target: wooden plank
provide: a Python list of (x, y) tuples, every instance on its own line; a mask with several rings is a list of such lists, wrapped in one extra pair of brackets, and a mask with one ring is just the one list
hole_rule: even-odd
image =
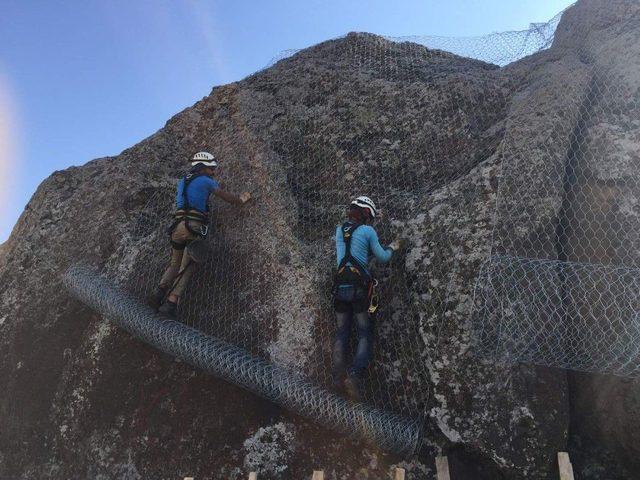
[(397, 467), (395, 470), (395, 475), (394, 480), (405, 480), (405, 469)]
[(324, 480), (324, 472), (322, 471), (314, 471), (313, 473), (312, 480)]
[(440, 456), (435, 459), (437, 475), (437, 480), (451, 480), (450, 475), (448, 460), (447, 456)]
[(573, 468), (572, 467), (569, 456), (567, 452), (558, 452), (558, 461), (560, 477), (560, 480), (574, 480)]
[(256, 472), (250, 472), (249, 476), (249, 480), (258, 480), (258, 476)]

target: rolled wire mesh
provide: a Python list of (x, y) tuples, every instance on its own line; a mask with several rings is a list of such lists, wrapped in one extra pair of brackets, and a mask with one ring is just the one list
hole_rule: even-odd
[(361, 404), (351, 403), (271, 363), (252, 356), (240, 348), (158, 314), (137, 299), (89, 269), (77, 265), (67, 270), (64, 276), (65, 287), (80, 300), (146, 343), (175, 356), (207, 372), (255, 392), (272, 401), (328, 427), (362, 439), (366, 439), (383, 448), (400, 453), (409, 454), (415, 450), (420, 436), (420, 426), (416, 419), (409, 419)]

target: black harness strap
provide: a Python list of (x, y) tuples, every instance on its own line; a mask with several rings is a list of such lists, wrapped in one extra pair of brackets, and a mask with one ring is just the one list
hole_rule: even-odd
[(361, 225), (353, 222), (345, 222), (342, 227), (343, 240), (345, 244), (345, 254), (338, 267), (338, 275), (345, 271), (348, 262), (352, 267), (355, 268), (362, 277), (368, 279), (369, 277), (364, 267), (351, 253), (351, 240), (354, 233)]
[(351, 244), (354, 232), (362, 225), (351, 221), (343, 223), (341, 229), (345, 246), (345, 253), (338, 266), (338, 269), (334, 277), (333, 294), (335, 299), (344, 302), (364, 301), (371, 298), (372, 288), (373, 283), (370, 275), (362, 264), (352, 255)]
[(174, 248), (176, 250), (183, 250), (186, 248), (186, 244), (184, 243), (179, 243), (172, 240), (170, 240), (170, 243), (173, 249)]
[(181, 220), (185, 218), (205, 223), (208, 221), (207, 215), (203, 213), (193, 209), (189, 210), (182, 209), (178, 209), (174, 216), (175, 218)]
[[(191, 207), (188, 201), (187, 190), (192, 181), (200, 177), (207, 175), (195, 172), (191, 172), (183, 177), (183, 182), (184, 182), (182, 194), (183, 204), (183, 210), (191, 210)], [(207, 205), (207, 213), (208, 211), (208, 203)]]

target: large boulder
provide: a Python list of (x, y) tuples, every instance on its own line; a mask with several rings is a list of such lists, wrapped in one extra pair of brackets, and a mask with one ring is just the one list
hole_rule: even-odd
[[(640, 32), (626, 16), (634, 14), (633, 2), (582, 1), (565, 13), (552, 48), (502, 68), (409, 43), (394, 42), (369, 34), (353, 34), (306, 49), (240, 82), (214, 89), (211, 94), (171, 119), (161, 131), (118, 155), (52, 174), (38, 189), (0, 253), (0, 385), (0, 473), (2, 477), (168, 478), (187, 474), (242, 479), (243, 469), (260, 466), (267, 478), (303, 478), (313, 466), (332, 467), (335, 478), (381, 478), (401, 459), (321, 429), (246, 392), (195, 371), (138, 342), (61, 292), (58, 276), (70, 263), (86, 262), (139, 293), (154, 285), (167, 253), (156, 242), (170, 213), (171, 188), (190, 154), (212, 148), (224, 163), (223, 179), (230, 190), (249, 189), (256, 202), (242, 211), (215, 203), (212, 241), (213, 267), (196, 277), (182, 311), (184, 321), (225, 339), (321, 383), (326, 382), (332, 326), (328, 290), (332, 259), (332, 234), (351, 196), (365, 192), (375, 196), (386, 212), (378, 227), (384, 241), (402, 235), (408, 248), (389, 268), (378, 268), (385, 302), (377, 324), (378, 353), (367, 382), (367, 402), (426, 420), (425, 456), (402, 463), (411, 473), (432, 474), (431, 456), (439, 449), (449, 453), (456, 478), (550, 478), (556, 451), (566, 449), (571, 412), (566, 373), (546, 367), (500, 365), (473, 357), (473, 291), (479, 269), (490, 252), (546, 259), (559, 258), (557, 224), (565, 209), (565, 172), (596, 80), (592, 59), (600, 55), (630, 89), (633, 68), (610, 53)], [(623, 150), (631, 141), (612, 122), (587, 125), (607, 131), (592, 138)], [(601, 175), (628, 171), (629, 160), (623, 151)]]

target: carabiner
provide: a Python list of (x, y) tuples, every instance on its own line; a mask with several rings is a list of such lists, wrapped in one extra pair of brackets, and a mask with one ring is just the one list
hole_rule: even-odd
[(368, 310), (369, 314), (373, 314), (377, 311), (379, 304), (379, 299), (378, 295), (373, 295), (371, 298), (370, 304)]

